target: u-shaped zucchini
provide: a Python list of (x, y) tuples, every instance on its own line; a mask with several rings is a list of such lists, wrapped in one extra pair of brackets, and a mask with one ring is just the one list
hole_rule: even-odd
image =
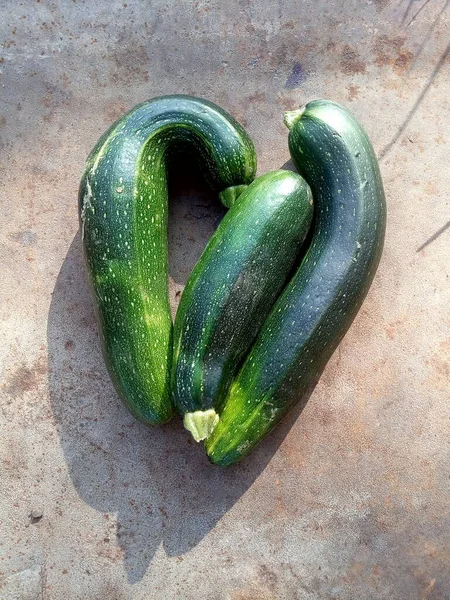
[(253, 144), (244, 130), (231, 116), (210, 102), (186, 96), (168, 96), (154, 99), (138, 106), (120, 119), (104, 134), (88, 157), (79, 192), (79, 211), (84, 250), (94, 295), (104, 356), (117, 391), (134, 415), (148, 424), (158, 424), (166, 421), (172, 416), (173, 408), (169, 391), (172, 356), (172, 328), (168, 292), (167, 205), (167, 154), (178, 142), (187, 142), (195, 153), (199, 154), (209, 180), (220, 191), (232, 186), (246, 185), (253, 180), (256, 169), (256, 159)]

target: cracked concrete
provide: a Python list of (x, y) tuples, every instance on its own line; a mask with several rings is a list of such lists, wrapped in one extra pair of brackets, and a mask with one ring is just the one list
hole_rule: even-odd
[[(332, 2), (182, 0), (175, 2), (112, 1), (10, 2), (3, 2), (0, 40), (1, 330), (0, 360), (2, 425), (0, 448), (0, 598), (84, 599), (308, 600), (337, 599), (443, 600), (450, 597), (450, 469), (448, 447), (450, 357), (449, 264), (450, 211), (448, 177), (449, 136), (449, 0), (391, 0)], [(376, 279), (357, 319), (333, 357), (301, 416), (292, 415), (242, 464), (224, 471), (210, 465), (176, 420), (163, 428), (148, 430), (129, 415), (114, 392), (101, 357), (91, 298), (86, 284), (77, 212), (77, 188), (86, 156), (103, 131), (126, 110), (151, 96), (177, 92), (199, 95), (221, 104), (247, 128), (257, 147), (260, 173), (290, 163), (282, 113), (320, 96), (344, 103), (364, 123), (379, 157), (388, 203), (388, 224), (385, 251)], [(222, 211), (204, 183), (187, 173), (172, 183), (170, 239), (171, 297), (174, 311), (186, 279)]]

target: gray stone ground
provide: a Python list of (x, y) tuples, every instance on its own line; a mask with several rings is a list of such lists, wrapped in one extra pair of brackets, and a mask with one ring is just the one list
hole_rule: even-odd
[[(299, 1), (285, 0), (107, 1), (2, 1), (0, 27), (1, 335), (0, 548), (0, 597), (10, 600), (108, 599), (317, 600), (438, 600), (450, 598), (449, 448), (450, 312), (449, 257), (449, 132), (450, 0)], [(190, 442), (178, 421), (151, 431), (133, 420), (119, 402), (104, 367), (80, 250), (76, 204), (77, 188), (86, 154), (110, 123), (138, 102), (163, 93), (191, 93), (218, 102), (245, 125), (257, 145), (260, 172), (281, 167), (289, 158), (282, 113), (316, 97), (326, 97), (346, 104), (364, 124), (379, 156), (388, 202), (389, 218), (385, 251), (377, 277), (359, 316), (332, 359), (301, 417), (288, 419), (242, 464), (224, 471), (207, 464), (201, 449)], [(171, 291), (174, 307), (192, 266), (213, 229), (220, 210), (210, 192), (197, 183), (187, 189), (175, 184), (171, 207)]]

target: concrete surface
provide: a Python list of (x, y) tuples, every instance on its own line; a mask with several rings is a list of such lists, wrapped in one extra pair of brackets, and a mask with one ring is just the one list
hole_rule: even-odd
[[(450, 0), (299, 1), (285, 0), (107, 1), (2, 1), (0, 60), (1, 188), (1, 394), (0, 597), (27, 599), (211, 599), (215, 600), (338, 599), (442, 600), (450, 598), (450, 534), (449, 391), (450, 367), (449, 202), (450, 110), (449, 79)], [(260, 172), (282, 166), (289, 158), (282, 113), (316, 97), (327, 97), (348, 105), (366, 126), (379, 156), (388, 200), (389, 219), (384, 257), (372, 289), (354, 325), (335, 354), (301, 417), (288, 419), (247, 461), (226, 471), (210, 466), (176, 421), (161, 429), (149, 430), (134, 421), (116, 398), (103, 363), (81, 254), (76, 207), (77, 186), (87, 152), (110, 123), (137, 102), (156, 95), (175, 92), (192, 93), (218, 102), (246, 125), (258, 148)], [(195, 181), (192, 189), (172, 189), (171, 288), (174, 303), (220, 212), (209, 192)]]

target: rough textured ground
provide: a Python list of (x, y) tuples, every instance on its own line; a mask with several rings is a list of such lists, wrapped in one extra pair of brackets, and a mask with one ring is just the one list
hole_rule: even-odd
[[(449, 397), (450, 393), (449, 170), (450, 0), (299, 1), (285, 0), (107, 1), (3, 1), (0, 28), (1, 333), (0, 548), (0, 597), (10, 600), (108, 599), (317, 600), (441, 600), (450, 598), (450, 528)], [(77, 186), (86, 155), (105, 128), (137, 102), (156, 95), (175, 92), (192, 93), (220, 103), (247, 127), (257, 146), (260, 172), (279, 167), (289, 159), (282, 113), (316, 97), (327, 97), (347, 105), (365, 125), (379, 157), (387, 196), (389, 216), (385, 251), (377, 277), (360, 314), (327, 368), (302, 415), (283, 424), (244, 463), (226, 471), (211, 466), (177, 422), (152, 431), (134, 421), (118, 401), (104, 367), (81, 255), (76, 206)], [(191, 187), (173, 186), (171, 210), (171, 291), (174, 305), (221, 209), (200, 182)]]

